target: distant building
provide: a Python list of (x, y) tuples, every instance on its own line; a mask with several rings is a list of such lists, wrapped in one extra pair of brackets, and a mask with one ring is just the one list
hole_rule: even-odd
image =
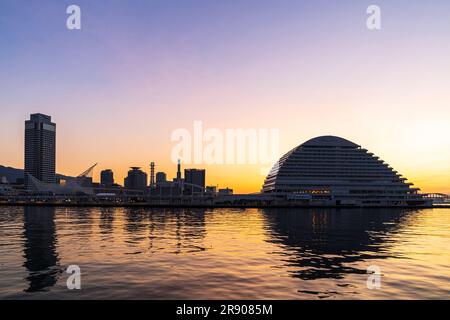
[(192, 190), (195, 192), (203, 192), (205, 188), (205, 181), (206, 171), (203, 169), (185, 169), (184, 174), (185, 186), (185, 190), (188, 192), (192, 192)]
[(92, 179), (93, 170), (97, 164), (95, 164), (82, 173), (76, 177), (62, 176), (58, 175), (59, 179), (59, 183), (49, 183), (43, 182), (31, 175), (28, 175), (28, 192), (32, 191), (38, 194), (43, 193), (48, 195), (50, 193), (56, 195), (90, 195), (94, 194), (92, 186), (93, 186)]
[(177, 170), (176, 180), (179, 181), (182, 179), (181, 174), (181, 161), (179, 160), (178, 159)]
[(219, 190), (218, 194), (221, 195), (233, 195), (233, 190), (229, 188), (224, 188), (226, 189), (219, 189)]
[(75, 178), (76, 183), (82, 187), (90, 188), (93, 187), (93, 179), (92, 177), (84, 176), (79, 176)]
[(154, 187), (155, 185), (155, 163), (153, 162), (151, 162), (150, 167), (150, 187)]
[(173, 182), (174, 184), (181, 193), (183, 193), (184, 187), (184, 179), (182, 178), (181, 169), (181, 161), (179, 160), (178, 159), (177, 170), (176, 178), (173, 179)]
[(164, 182), (156, 183), (156, 186), (150, 190), (150, 194), (153, 196), (157, 196), (166, 197), (170, 196), (173, 197), (177, 197), (182, 195), (182, 191), (181, 187), (182, 186), (177, 183), (169, 181)]
[(25, 184), (29, 185), (28, 178), (28, 174), (42, 182), (47, 183), (55, 183), (56, 149), (56, 124), (51, 121), (51, 117), (43, 114), (31, 114), (30, 120), (25, 121), (25, 166)]
[(442, 204), (449, 203), (450, 201), (450, 196), (446, 194), (438, 193), (427, 193), (429, 194), (424, 194), (424, 198), (430, 200), (432, 200), (434, 204)]
[(212, 195), (216, 195), (217, 193), (217, 187), (215, 186), (206, 186), (205, 191), (208, 194)]
[(0, 195), (4, 196), (15, 195), (17, 192), (8, 184), (2, 182), (1, 184), (0, 182)]
[(276, 196), (285, 196), (289, 199), (304, 200), (309, 203), (323, 205), (388, 206), (414, 206), (425, 205), (429, 203), (419, 193), (419, 189), (415, 188), (401, 175), (381, 159), (355, 143), (339, 137), (331, 136), (323, 136), (309, 140), (290, 151), (277, 162), (268, 175), (262, 188), (262, 192)]
[(107, 169), (102, 171), (101, 172), (101, 185), (108, 187), (110, 187), (114, 185), (114, 175), (112, 170), (111, 169)]
[(166, 173), (162, 172), (157, 172), (156, 175), (156, 182), (157, 186), (159, 184), (166, 183), (167, 181), (167, 177)]
[(78, 185), (82, 187), (91, 188), (93, 187), (93, 172), (94, 168), (98, 165), (97, 164), (96, 162), (95, 164), (76, 177), (75, 180)]
[(147, 186), (147, 174), (141, 170), (140, 171), (140, 167), (131, 167), (131, 171), (128, 171), (128, 175), (125, 179), (124, 181), (124, 185), (126, 189), (132, 189), (136, 190), (145, 189)]

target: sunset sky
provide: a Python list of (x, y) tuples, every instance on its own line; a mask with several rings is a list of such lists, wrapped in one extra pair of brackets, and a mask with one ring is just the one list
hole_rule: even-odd
[[(171, 160), (171, 134), (178, 128), (193, 130), (193, 121), (202, 121), (204, 128), (231, 129), (280, 129), (280, 155), (311, 138), (322, 135), (338, 135), (361, 145), (384, 160), (424, 191), (450, 193), (450, 0), (421, 1), (401, 0), (396, 1), (362, 0), (349, 1), (253, 0), (90, 0), (0, 0), (0, 165), (23, 168), (24, 121), (33, 113), (47, 113), (57, 125), (57, 172), (76, 176), (94, 163), (100, 163), (93, 178), (98, 181), (99, 171), (106, 168), (114, 169), (116, 182), (122, 184), (129, 166), (142, 166), (147, 172), (150, 161), (156, 162), (157, 171), (166, 171), (172, 179), (177, 167)], [(207, 168), (207, 184), (233, 188), (237, 192), (258, 192), (263, 182), (262, 165), (188, 165)], [(381, 6), (382, 30), (372, 32), (366, 28), (367, 8), (371, 3)], [(66, 7), (71, 4), (80, 5), (82, 13), (82, 30), (66, 29)]]

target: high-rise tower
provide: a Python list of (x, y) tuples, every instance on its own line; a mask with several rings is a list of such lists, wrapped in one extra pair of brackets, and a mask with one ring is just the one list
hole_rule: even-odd
[(178, 160), (177, 171), (177, 180), (180, 181), (181, 181), (181, 160)]
[(151, 162), (150, 167), (150, 187), (154, 187), (155, 185), (155, 163), (153, 162)]
[(30, 120), (25, 121), (25, 148), (24, 153), (25, 165), (25, 182), (28, 187), (28, 174), (45, 183), (55, 183), (56, 150), (56, 124), (51, 121), (51, 117), (43, 114), (30, 114)]

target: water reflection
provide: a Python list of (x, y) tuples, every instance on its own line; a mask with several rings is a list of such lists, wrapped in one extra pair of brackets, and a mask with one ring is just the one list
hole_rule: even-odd
[(30, 286), (24, 291), (29, 292), (41, 291), (56, 284), (60, 271), (59, 258), (56, 249), (57, 238), (56, 235), (56, 229), (54, 220), (55, 214), (55, 209), (48, 207), (33, 208), (25, 207), (24, 212), (24, 257), (25, 259), (24, 266), (28, 272), (27, 280)]
[[(205, 216), (206, 210), (202, 209), (168, 209), (163, 211), (155, 209), (156, 210), (150, 210), (149, 221), (149, 230), (150, 248), (154, 248), (158, 246), (163, 246), (167, 247), (168, 243), (175, 244), (172, 253), (179, 254), (185, 251), (189, 252), (200, 251), (204, 250), (202, 243), (206, 233), (205, 220)], [(173, 239), (169, 243), (167, 239)], [(161, 239), (162, 243), (156, 243)]]
[[(326, 278), (342, 279), (348, 274), (365, 274), (370, 259), (384, 259), (390, 256), (388, 248), (391, 244), (388, 239), (392, 237), (392, 234), (398, 231), (404, 221), (409, 215), (413, 215), (414, 211), (402, 209), (313, 209), (264, 209), (264, 213), (271, 229), (271, 237), (270, 242), (281, 244), (290, 250), (286, 252), (286, 262), (295, 268), (291, 276), (305, 280), (314, 280)], [(359, 261), (365, 261), (364, 267), (356, 266)]]
[(124, 210), (125, 216), (125, 225), (124, 227), (127, 234), (128, 238), (127, 242), (131, 244), (138, 244), (146, 239), (147, 223), (149, 215), (147, 210), (140, 208), (129, 208)]
[(114, 208), (101, 208), (100, 211), (99, 225), (100, 231), (101, 234), (107, 236), (107, 235), (111, 235), (113, 231), (114, 222), (116, 213)]
[[(351, 209), (213, 209), (71, 208), (6, 208), (0, 208), (0, 288), (0, 296), (10, 298), (57, 298), (208, 299), (257, 299), (342, 298), (411, 298), (448, 296), (448, 250), (450, 220), (445, 212), (439, 210)], [(66, 289), (64, 267), (73, 264), (79, 265), (83, 271), (83, 290), (74, 293)], [(383, 282), (383, 290), (371, 291), (366, 288), (366, 268), (372, 264), (379, 265), (388, 276)]]

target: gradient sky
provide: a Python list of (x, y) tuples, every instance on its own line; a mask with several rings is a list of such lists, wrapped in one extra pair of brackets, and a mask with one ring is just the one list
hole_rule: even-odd
[[(172, 178), (176, 169), (171, 160), (171, 133), (178, 128), (192, 129), (194, 120), (202, 120), (205, 128), (279, 128), (281, 136), (280, 154), (313, 137), (330, 134), (341, 136), (361, 145), (382, 158), (424, 191), (450, 192), (450, 4), (448, 0), (422, 1), (400, 0), (396, 1), (204, 0), (134, 0), (124, 1), (0, 0), (0, 165), (23, 167), (24, 120), (33, 112), (48, 113), (57, 124), (57, 172), (75, 175), (99, 161), (99, 169), (114, 169), (117, 182), (122, 183), (128, 167), (133, 165), (147, 168), (150, 161), (156, 161), (158, 170), (166, 171)], [(207, 184), (232, 187), (239, 192), (258, 192), (264, 179), (259, 165), (216, 165), (207, 167)], [(66, 6), (77, 3), (82, 9), (82, 31), (66, 30)], [(366, 27), (366, 8), (371, 4), (380, 5), (382, 12), (382, 31), (369, 31)]]

